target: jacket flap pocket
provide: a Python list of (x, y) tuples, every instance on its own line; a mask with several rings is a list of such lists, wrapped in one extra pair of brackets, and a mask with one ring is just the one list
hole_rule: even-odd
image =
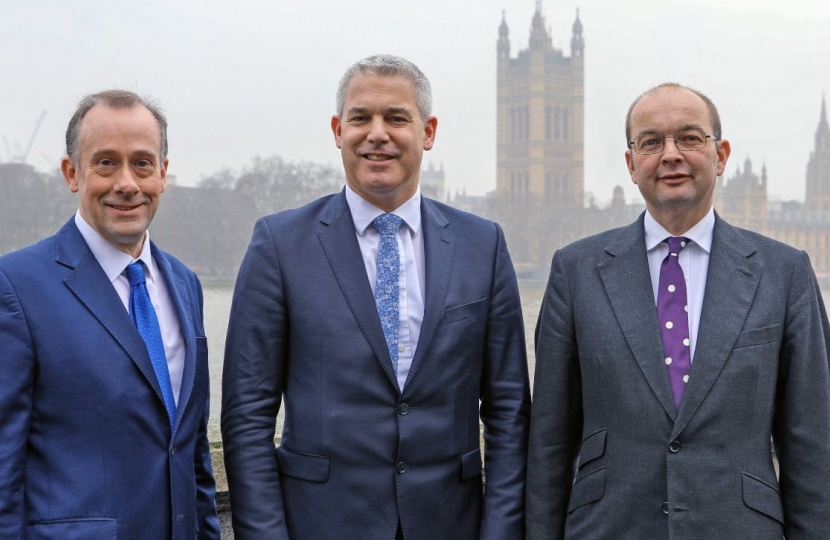
[(771, 486), (762, 480), (754, 476), (747, 473), (742, 473), (742, 486), (744, 503), (749, 507), (774, 519), (783, 525), (784, 519), (782, 504), (780, 495), (777, 489)]
[(329, 476), (330, 460), (328, 457), (312, 454), (293, 451), (288, 449), (283, 446), (279, 446), (276, 450), (277, 459), (280, 473), (287, 476), (304, 480), (315, 482), (326, 482)]
[(196, 346), (196, 350), (201, 353), (206, 353), (208, 350), (208, 339), (204, 336), (196, 336), (195, 339)]
[(780, 324), (770, 326), (745, 330), (739, 333), (733, 348), (739, 348), (760, 345), (780, 340), (782, 331)]
[(484, 312), (486, 305), (486, 298), (482, 298), (482, 299), (453, 307), (447, 308), (444, 313), (444, 324), (450, 324), (480, 315)]
[(570, 496), (568, 506), (568, 513), (572, 512), (576, 509), (587, 504), (600, 500), (604, 496), (605, 468), (601, 468), (580, 479), (573, 485)]
[(607, 429), (603, 429), (587, 437), (582, 443), (576, 466), (578, 468), (593, 460), (603, 457), (605, 449)]
[(80, 518), (78, 519), (49, 521), (33, 523), (26, 527), (26, 540), (117, 540), (117, 520), (109, 518)]
[(461, 456), (462, 466), (462, 479), (468, 479), (478, 475), (480, 476), (482, 472), (482, 463), (481, 452), (479, 448), (476, 449)]

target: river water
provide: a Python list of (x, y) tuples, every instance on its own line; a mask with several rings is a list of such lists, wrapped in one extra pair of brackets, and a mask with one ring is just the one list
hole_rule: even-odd
[[(218, 424), (220, 415), (221, 393), (221, 381), (224, 347), (232, 295), (232, 286), (206, 286), (204, 290), (205, 324), (209, 347), (209, 357), (211, 385), (211, 411), (210, 424)], [(545, 282), (540, 280), (519, 280), (519, 286), (525, 322), (529, 370), (532, 379), (535, 365), (535, 361), (533, 353), (533, 333), (538, 315), (545, 286)]]

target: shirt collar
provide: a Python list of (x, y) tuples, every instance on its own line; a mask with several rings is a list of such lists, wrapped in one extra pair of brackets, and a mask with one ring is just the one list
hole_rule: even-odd
[[(692, 241), (708, 253), (710, 253), (712, 243), (715, 220), (713, 207), (709, 211), (697, 224), (681, 235)], [(667, 237), (674, 236), (655, 220), (647, 209), (644, 218), (645, 239), (647, 251), (651, 251), (657, 246), (661, 244)]]
[(98, 262), (111, 282), (115, 281), (124, 271), (127, 265), (137, 260), (141, 260), (144, 264), (145, 270), (145, 277), (150, 281), (154, 281), (154, 273), (155, 269), (152, 260), (149, 237), (149, 231), (146, 231), (142, 250), (138, 258), (134, 259), (131, 255), (118, 249), (106, 240), (91, 226), (84, 220), (79, 211), (76, 211), (75, 224)]
[[(363, 236), (367, 229), (372, 223), (374, 219), (386, 212), (376, 207), (364, 199), (346, 184), (345, 189), (346, 198), (357, 234)], [(414, 235), (418, 235), (421, 224), (421, 213), (420, 209), (421, 201), (420, 187), (418, 186), (414, 195), (400, 206), (391, 212), (400, 217)]]

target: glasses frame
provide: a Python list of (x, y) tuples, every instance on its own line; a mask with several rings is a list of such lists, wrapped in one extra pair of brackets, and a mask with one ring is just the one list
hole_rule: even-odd
[(704, 144), (700, 148), (688, 149), (684, 149), (679, 147), (675, 141), (676, 148), (680, 151), (687, 152), (698, 151), (703, 150), (706, 146), (708, 139), (712, 139), (714, 142), (718, 142), (722, 139), (710, 134), (706, 134), (704, 130), (690, 129), (681, 129), (673, 135), (666, 135), (660, 134), (663, 139), (661, 147), (657, 150), (649, 152), (641, 152), (636, 149), (635, 144), (636, 139), (642, 135), (637, 137), (633, 140), (628, 142), (628, 148), (640, 155), (653, 155), (661, 153), (665, 150), (666, 144), (666, 139), (671, 138), (676, 140), (676, 136), (682, 132), (691, 131), (700, 131), (704, 136)]

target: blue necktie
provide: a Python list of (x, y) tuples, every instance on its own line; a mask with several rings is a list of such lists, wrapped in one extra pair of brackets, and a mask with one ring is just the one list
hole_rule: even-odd
[(161, 389), (162, 394), (171, 424), (174, 422), (176, 409), (169, 372), (158, 320), (147, 290), (144, 270), (141, 262), (137, 261), (126, 266), (126, 274), (130, 284), (130, 290), (129, 309), (131, 318), (145, 342), (149, 356)]
[(373, 224), (381, 235), (377, 255), (377, 278), (375, 290), (375, 299), (383, 331), (395, 373), (397, 374), (398, 360), (399, 330), (399, 284), (400, 262), (396, 233), (403, 219), (393, 214), (385, 213), (374, 219)]

